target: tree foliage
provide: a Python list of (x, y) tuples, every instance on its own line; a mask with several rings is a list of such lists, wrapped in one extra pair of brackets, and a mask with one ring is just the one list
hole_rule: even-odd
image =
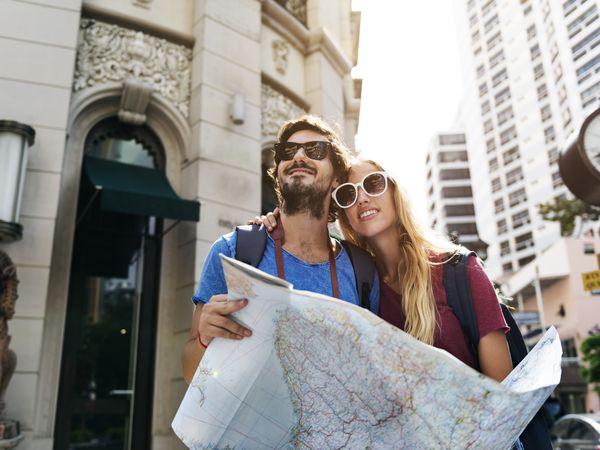
[[(590, 383), (600, 383), (600, 332), (584, 339), (580, 347), (583, 361), (588, 365), (582, 369), (582, 376)], [(595, 387), (596, 392), (600, 395), (600, 384)]]
[(575, 218), (579, 216), (583, 219), (596, 221), (600, 216), (600, 208), (588, 204), (579, 199), (569, 199), (556, 197), (550, 201), (538, 205), (538, 212), (544, 220), (552, 221), (560, 223), (562, 236), (569, 236), (573, 233), (575, 225)]

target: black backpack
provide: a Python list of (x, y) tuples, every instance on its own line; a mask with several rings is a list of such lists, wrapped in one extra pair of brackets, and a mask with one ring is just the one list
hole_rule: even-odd
[[(468, 340), (470, 352), (473, 356), (479, 371), (478, 356), (479, 330), (475, 315), (468, 274), (468, 258), (477, 254), (462, 247), (444, 266), (443, 281), (448, 304), (457, 318), (464, 333)], [(526, 450), (552, 450), (548, 424), (541, 408), (524, 430), (520, 437), (521, 442)], [(510, 329), (506, 336), (514, 368), (527, 356), (527, 349), (520, 330), (508, 308), (505, 304), (501, 303), (501, 309), (504, 317)]]
[[(373, 259), (366, 251), (346, 241), (340, 241), (348, 254), (354, 270), (356, 285), (360, 300), (361, 306), (366, 309), (371, 310), (370, 306), (370, 295), (376, 270)], [(254, 267), (258, 267), (263, 255), (267, 242), (267, 233), (266, 228), (258, 225), (247, 225), (236, 227), (237, 238), (236, 247), (236, 259), (248, 264)]]

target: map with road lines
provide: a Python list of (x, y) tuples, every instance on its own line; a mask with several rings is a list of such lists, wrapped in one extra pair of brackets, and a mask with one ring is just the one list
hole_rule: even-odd
[(556, 329), (551, 328), (521, 364), (500, 384), (473, 370), (446, 352), (420, 342), (364, 309), (323, 295), (293, 290), (290, 284), (230, 258), (221, 256), (231, 301), (248, 298), (249, 304), (233, 317), (253, 331), (253, 336), (240, 341), (216, 339), (211, 342), (173, 421), (174, 432), (191, 449), (390, 449), (508, 449), (560, 380), (561, 345)]

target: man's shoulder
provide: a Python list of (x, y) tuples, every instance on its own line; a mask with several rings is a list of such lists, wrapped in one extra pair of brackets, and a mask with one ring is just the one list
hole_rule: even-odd
[(211, 252), (217, 255), (221, 253), (227, 256), (235, 257), (235, 252), (237, 240), (237, 235), (236, 230), (234, 230), (226, 234), (222, 235), (213, 243), (211, 248)]

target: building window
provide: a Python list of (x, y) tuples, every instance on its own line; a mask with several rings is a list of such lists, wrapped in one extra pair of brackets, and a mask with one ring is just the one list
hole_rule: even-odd
[(493, 0), (489, 1), (484, 5), (482, 7), (482, 16), (486, 16), (496, 5), (495, 1)]
[(499, 127), (505, 123), (509, 120), (513, 118), (514, 116), (513, 110), (511, 106), (509, 106), (502, 111), (498, 113), (497, 119)]
[(473, 204), (454, 204), (450, 205), (447, 205), (444, 207), (444, 211), (447, 217), (457, 217), (474, 216), (475, 214), (474, 208)]
[(556, 147), (553, 147), (548, 150), (548, 156), (549, 164), (551, 165), (557, 163), (559, 158), (559, 153)]
[(536, 24), (532, 24), (527, 30), (527, 39), (530, 40), (537, 36), (537, 33), (535, 25)]
[(545, 83), (544, 83), (537, 87), (537, 91), (538, 101), (540, 101), (547, 97), (548, 95), (547, 87)]
[(536, 65), (534, 69), (534, 78), (536, 81), (542, 77), (544, 76), (544, 71), (543, 66), (540, 62), (540, 64)]
[(554, 70), (555, 83), (558, 83), (561, 79), (563, 74), (563, 70), (561, 65), (560, 64), (556, 64)]
[(497, 14), (496, 14), (484, 24), (484, 29), (486, 33), (489, 33), (495, 25), (499, 24), (499, 19)]
[(506, 173), (506, 182), (507, 186), (509, 186), (519, 181), (524, 179), (524, 178), (521, 166), (507, 172)]
[(516, 229), (521, 227), (530, 223), (530, 219), (529, 212), (528, 210), (524, 210), (520, 212), (513, 215), (512, 216), (512, 225), (513, 229)]
[(567, 96), (566, 89), (564, 85), (562, 85), (558, 93), (559, 103), (562, 107), (563, 104), (566, 100)]
[(481, 105), (482, 114), (485, 114), (489, 112), (491, 108), (490, 109), (490, 105), (489, 101), (485, 100)]
[(480, 38), (480, 34), (479, 30), (476, 30), (471, 36), (473, 45), (474, 45), (478, 42)]
[(439, 144), (443, 146), (450, 145), (464, 145), (466, 142), (466, 137), (462, 132), (457, 134), (443, 134), (439, 136)]
[(563, 122), (563, 128), (565, 128), (566, 129), (571, 122), (572, 118), (571, 116), (570, 109), (567, 107), (563, 112), (562, 116)]
[(552, 174), (553, 189), (554, 188), (555, 189), (560, 187), (564, 184), (559, 172), (557, 171)]
[(468, 156), (466, 151), (445, 151), (439, 153), (437, 159), (439, 163), (463, 162), (468, 162)]
[(511, 127), (507, 129), (500, 133), (500, 142), (502, 146), (511, 140), (517, 137), (517, 134), (515, 126), (511, 126)]
[(490, 138), (486, 143), (487, 153), (490, 153), (496, 149), (496, 146), (494, 138)]
[(508, 78), (507, 70), (506, 69), (502, 69), (501, 71), (496, 74), (492, 77), (492, 83), (493, 87), (497, 87), (500, 83)]
[(513, 207), (519, 204), (519, 203), (523, 203), (527, 201), (527, 198), (525, 188), (521, 188), (517, 190), (510, 193), (508, 197), (509, 201), (509, 207)]
[(519, 268), (521, 268), (525, 266), (529, 263), (535, 259), (535, 255), (532, 255), (527, 257), (519, 259), (518, 262)]
[(496, 177), (491, 181), (492, 193), (498, 192), (498, 191), (502, 189), (501, 181), (499, 177)]
[(501, 198), (497, 198), (494, 202), (495, 212), (497, 214), (503, 212), (505, 208), (503, 198), (499, 197)]
[(503, 272), (512, 272), (513, 270), (513, 266), (512, 262), (508, 262), (504, 264), (503, 263), (502, 268)]
[(580, 67), (576, 72), (577, 79), (578, 83), (582, 83), (586, 79), (588, 78), (589, 72), (597, 66), (600, 62), (600, 54), (591, 60), (587, 63)]
[(505, 59), (504, 53), (503, 50), (501, 50), (491, 57), (489, 63), (490, 69), (492, 69)]
[(472, 190), (470, 186), (461, 186), (457, 187), (451, 186), (453, 187), (443, 187), (441, 193), (443, 198), (468, 198), (472, 197)]
[(506, 87), (495, 95), (495, 104), (497, 107), (503, 103), (507, 100), (511, 98), (511, 95), (509, 87)]
[(574, 20), (567, 26), (567, 30), (569, 34), (569, 38), (570, 38), (577, 34), (581, 30), (580, 26), (589, 18), (597, 14), (597, 10), (596, 5), (594, 5)]
[(502, 220), (497, 221), (497, 231), (499, 235), (506, 233), (508, 230), (507, 223), (505, 219), (500, 219)]
[(516, 251), (521, 251), (534, 246), (534, 242), (533, 239), (532, 234), (533, 233), (529, 232), (516, 237), (515, 238), (515, 245)]
[(475, 26), (477, 23), (478, 18), (476, 13), (475, 13), (471, 15), (469, 19), (469, 23), (471, 27)]
[(449, 180), (466, 180), (470, 179), (470, 174), (469, 169), (444, 169), (440, 171), (439, 177), (440, 181)]
[(485, 73), (485, 68), (483, 64), (478, 67), (477, 66), (476, 74), (477, 78), (481, 78)]
[(485, 82), (479, 86), (479, 93), (480, 97), (483, 97), (488, 91), (487, 83)]
[(489, 51), (493, 50), (496, 46), (497, 45), (502, 42), (502, 37), (500, 31), (493, 36), (487, 40), (487, 47), (488, 51)]
[(593, 85), (589, 88), (581, 92), (581, 98), (584, 108), (591, 104), (595, 104), (600, 93), (600, 80)]
[(550, 105), (545, 105), (545, 106), (541, 108), (540, 113), (541, 111), (541, 117), (543, 122), (544, 122), (551, 119), (552, 117), (552, 115)]
[(488, 164), (490, 173), (496, 171), (498, 168), (499, 167), (498, 160), (496, 157), (494, 157), (488, 161)]
[(531, 5), (527, 5), (523, 10), (523, 14), (526, 16), (531, 13), (532, 9)]
[(547, 144), (551, 143), (555, 141), (555, 133), (554, 128), (553, 126), (549, 126), (544, 130), (545, 142)]
[(538, 43), (530, 48), (531, 60), (533, 61), (537, 59), (541, 54), (541, 53)]
[[(578, 42), (575, 46), (573, 46), (571, 50), (574, 55), (585, 47), (597, 38), (600, 37), (600, 28), (598, 28), (586, 37)], [(595, 46), (594, 44), (593, 47)]]
[(493, 123), (491, 119), (489, 119), (484, 122), (484, 133), (488, 133), (492, 131), (493, 129)]
[(520, 154), (518, 146), (515, 146), (503, 152), (503, 162), (505, 166), (516, 160), (520, 160)]
[(500, 256), (505, 256), (509, 254), (510, 254), (510, 245), (509, 241), (504, 241), (500, 243)]

